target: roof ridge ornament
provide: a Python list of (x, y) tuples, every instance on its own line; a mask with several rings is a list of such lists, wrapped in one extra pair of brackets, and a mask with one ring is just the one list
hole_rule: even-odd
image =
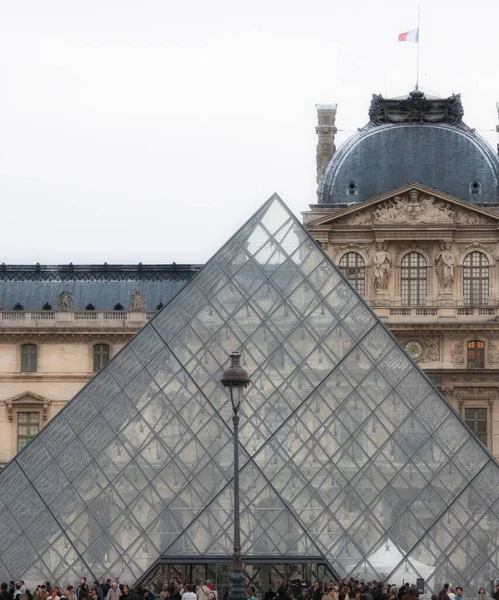
[(417, 124), (428, 123), (444, 123), (467, 129), (470, 129), (461, 121), (464, 113), (460, 94), (454, 94), (446, 98), (428, 98), (420, 89), (415, 89), (405, 98), (385, 98), (380, 94), (373, 94), (369, 111), (369, 127), (395, 123), (413, 123)]

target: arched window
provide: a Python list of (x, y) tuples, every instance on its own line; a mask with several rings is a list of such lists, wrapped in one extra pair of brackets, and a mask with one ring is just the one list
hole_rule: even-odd
[(475, 251), (467, 255), (464, 260), (463, 267), (463, 292), (464, 304), (468, 306), (482, 306), (488, 304), (489, 282), (489, 264), (486, 255), (481, 252)]
[(425, 257), (421, 254), (416, 252), (412, 252), (404, 256), (401, 265), (401, 287), (402, 305), (411, 306), (419, 306), (426, 305), (427, 293), (427, 265)]
[(25, 344), (21, 346), (21, 372), (37, 372), (37, 346), (34, 344)]
[(339, 266), (340, 270), (345, 277), (359, 294), (365, 295), (365, 262), (361, 255), (355, 252), (348, 252), (340, 259)]
[(474, 340), (467, 343), (467, 367), (470, 369), (481, 369), (485, 368), (485, 342), (478, 340)]
[(109, 345), (105, 344), (97, 344), (93, 346), (93, 368), (94, 372), (98, 372), (109, 362), (110, 356), (110, 349)]

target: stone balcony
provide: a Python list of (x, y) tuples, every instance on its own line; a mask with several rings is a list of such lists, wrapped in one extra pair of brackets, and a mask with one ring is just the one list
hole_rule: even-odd
[(458, 323), (467, 323), (499, 322), (499, 306), (484, 306), (480, 307), (462, 306), (424, 306), (420, 307), (398, 306), (386, 306), (380, 307), (373, 306), (372, 308), (383, 321), (389, 324), (404, 323)]
[(104, 329), (109, 328), (115, 329), (119, 328), (136, 330), (141, 327), (156, 314), (156, 311), (150, 312), (116, 311), (23, 311), (0, 311), (0, 329), (39, 328), (47, 329), (78, 328)]

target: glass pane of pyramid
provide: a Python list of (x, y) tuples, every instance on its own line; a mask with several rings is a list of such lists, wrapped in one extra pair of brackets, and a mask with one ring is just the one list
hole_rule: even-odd
[(0, 474), (0, 580), (25, 580), (30, 586), (47, 579), (65, 585), (82, 575), (96, 579), (109, 575), (133, 583), (160, 560), (215, 561), (232, 555), (234, 482), (231, 406), (219, 382), (231, 351), (239, 351), (252, 382), (242, 403), (239, 450), (243, 555), (255, 560), (295, 563), (312, 558), (340, 577), (387, 579), (394, 583), (423, 576), (435, 593), (446, 580), (475, 591), (499, 572), (499, 466), (332, 264), (279, 198), (274, 195), (161, 311)]

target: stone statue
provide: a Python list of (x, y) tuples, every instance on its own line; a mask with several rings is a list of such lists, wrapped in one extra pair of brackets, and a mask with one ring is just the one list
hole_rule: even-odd
[(67, 291), (62, 291), (58, 298), (58, 310), (64, 312), (71, 311), (73, 303), (73, 295)]
[(146, 312), (146, 299), (144, 294), (137, 290), (134, 290), (131, 295), (131, 310), (134, 312)]
[(442, 290), (445, 291), (450, 291), (453, 283), (455, 270), (454, 265), (454, 257), (450, 248), (450, 244), (447, 242), (441, 244), (441, 250), (436, 259), (435, 263), (437, 276)]
[(391, 272), (391, 258), (389, 254), (382, 243), (376, 243), (376, 251), (373, 258), (372, 265), (373, 269), (372, 278), (375, 288), (377, 292), (387, 291), (388, 282)]

